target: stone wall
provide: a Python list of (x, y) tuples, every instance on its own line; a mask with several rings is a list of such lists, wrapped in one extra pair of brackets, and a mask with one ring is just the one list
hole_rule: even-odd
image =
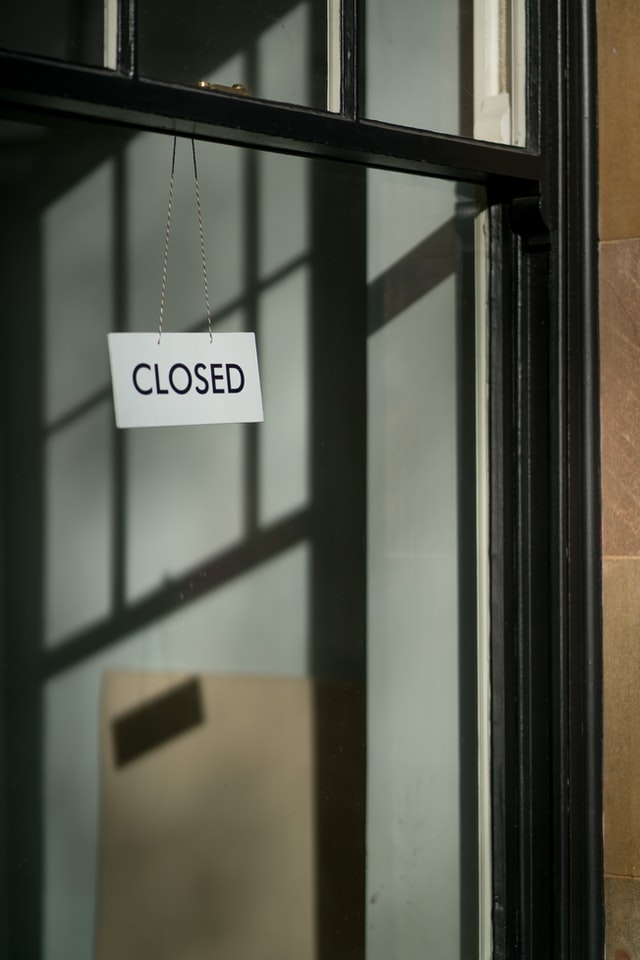
[(604, 625), (604, 837), (606, 912), (606, 951), (608, 960), (640, 960), (640, 3), (636, 0), (598, 0), (600, 167), (600, 288)]

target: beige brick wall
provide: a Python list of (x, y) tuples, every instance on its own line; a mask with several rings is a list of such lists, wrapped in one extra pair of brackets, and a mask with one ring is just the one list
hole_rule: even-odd
[(608, 960), (640, 960), (640, 2), (636, 0), (598, 0), (600, 167), (600, 305), (603, 512), (604, 696), (604, 845), (606, 908), (606, 944)]

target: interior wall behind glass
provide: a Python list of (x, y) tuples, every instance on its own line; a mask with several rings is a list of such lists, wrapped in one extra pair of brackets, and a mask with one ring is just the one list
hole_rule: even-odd
[[(10, 428), (2, 432), (5, 553), (21, 589), (5, 597), (14, 625), (8, 641), (11, 879), (19, 920), (29, 917), (32, 954), (44, 960), (83, 960), (96, 955), (96, 919), (123, 915), (122, 883), (131, 861), (144, 910), (135, 912), (136, 938), (106, 922), (100, 933), (103, 955), (139, 959), (138, 936), (156, 937), (169, 921), (158, 903), (170, 903), (179, 919), (171, 931), (207, 930), (183, 960), (198, 960), (219, 947), (208, 910), (225, 875), (240, 891), (225, 931), (227, 955), (235, 931), (246, 934), (242, 905), (253, 903), (271, 943), (295, 912), (286, 896), (273, 911), (259, 895), (278, 844), (255, 842), (225, 791), (228, 776), (253, 826), (260, 801), (256, 785), (271, 783), (266, 755), (276, 756), (292, 781), (304, 769), (304, 789), (270, 793), (279, 830), (297, 822), (304, 832), (304, 949), (318, 960), (342, 954), (372, 960), (458, 957), (466, 840), (462, 840), (461, 672), (475, 669), (471, 647), (461, 657), (461, 608), (476, 603), (460, 586), (461, 356), (460, 186), (357, 167), (199, 143), (198, 155), (214, 336), (242, 328), (257, 332), (266, 422), (118, 431), (113, 420), (106, 336), (113, 329), (157, 332), (172, 138), (79, 126), (14, 133), (31, 164), (11, 164), (30, 203), (13, 202), (5, 229), (18, 270), (3, 268), (9, 351), (0, 358), (8, 385), (17, 382), (24, 358), (39, 350), (29, 403), (9, 410)], [(190, 143), (178, 144), (164, 330), (206, 329)], [(135, 710), (156, 717), (157, 699), (187, 683), (200, 688), (208, 715), (151, 743), (127, 765), (118, 760), (117, 729)], [(218, 713), (216, 697), (229, 680), (250, 701), (278, 702), (270, 693), (281, 680), (299, 705), (281, 723), (298, 753), (293, 767), (280, 752), (276, 723), (266, 751), (260, 711)], [(231, 833), (222, 858), (203, 852), (197, 834), (220, 840), (215, 803), (224, 795), (244, 853), (239, 871)], [(180, 852), (176, 903), (169, 898), (172, 850)], [(225, 756), (224, 772), (207, 752), (210, 734)], [(285, 960), (307, 956), (294, 946), (269, 954)], [(161, 898), (152, 896), (157, 861), (163, 861)], [(140, 811), (158, 797), (147, 823)]]
[[(42, 422), (45, 546), (43, 564), (46, 590), (42, 642), (70, 662), (45, 679), (42, 686), (41, 763), (42, 882), (42, 960), (83, 960), (92, 955), (97, 916), (110, 916), (100, 850), (117, 878), (130, 854), (104, 846), (105, 816), (112, 827), (117, 814), (103, 797), (106, 768), (116, 789), (109, 803), (119, 803), (121, 774), (111, 761), (110, 717), (101, 756), (101, 709), (114, 669), (134, 689), (139, 708), (152, 701), (158, 676), (169, 690), (195, 675), (208, 690), (207, 676), (252, 678), (257, 690), (270, 688), (266, 680), (283, 676), (304, 687), (304, 723), (310, 724), (313, 699), (309, 679), (311, 547), (308, 540), (309, 482), (308, 343), (312, 312), (308, 294), (308, 197), (305, 160), (283, 159), (283, 170), (242, 150), (211, 144), (197, 145), (198, 171), (214, 335), (257, 327), (266, 423), (116, 431), (111, 404), (106, 334), (114, 329), (157, 333), (172, 148), (172, 138), (147, 135), (106, 137), (102, 146), (80, 136), (75, 142), (53, 136), (42, 156), (57, 169), (67, 169), (72, 151), (81, 174), (45, 179), (39, 223), (43, 265), (43, 385)], [(166, 283), (164, 331), (204, 330), (207, 326), (191, 143), (178, 141)], [(305, 780), (305, 844), (305, 921), (296, 931), (313, 943), (313, 903), (308, 903), (314, 859), (310, 773)], [(199, 782), (197, 772), (184, 768), (185, 796), (206, 807), (206, 791), (216, 787), (215, 769)], [(294, 536), (263, 548), (256, 528), (289, 521)], [(110, 923), (101, 927), (102, 951), (115, 941), (122, 957), (132, 945)], [(231, 838), (225, 857), (227, 875), (250, 893), (246, 874), (234, 875)], [(304, 754), (289, 771), (314, 768), (313, 743), (304, 741)], [(203, 825), (168, 818), (172, 829), (209, 835)], [(136, 862), (144, 873), (165, 848), (159, 843)], [(227, 743), (231, 777), (242, 768), (246, 739), (233, 764), (233, 742)], [(259, 750), (246, 776), (261, 779)], [(253, 817), (255, 790), (243, 799), (247, 816)], [(183, 863), (187, 884), (198, 864)], [(209, 857), (209, 881), (215, 872), (216, 857)]]
[(366, 113), (369, 117), (397, 124), (468, 136), (473, 136), (473, 4), (468, 0), (449, 2), (441, 0), (366, 0)]
[(100, 66), (104, 63), (103, 41), (105, 12), (103, 0), (90, 0), (81, 4), (75, 3), (70, 0), (33, 0), (27, 4), (16, 0), (3, 5), (0, 32), (0, 47), (8, 50), (85, 64)]
[[(159, 675), (169, 688), (195, 675), (303, 678), (307, 675), (308, 593), (309, 554), (304, 545), (234, 581), (226, 587), (157, 621), (47, 682), (44, 695), (43, 807), (44, 877), (43, 960), (83, 960), (91, 956), (100, 891), (100, 846), (106, 812), (101, 795), (101, 765), (111, 753), (110, 736), (100, 750), (100, 713), (108, 678), (113, 671), (126, 672), (134, 684), (137, 706), (153, 700)], [(188, 819), (174, 821), (174, 829), (187, 836), (208, 835), (207, 825)], [(190, 788), (191, 779), (197, 780), (197, 770), (182, 769), (186, 796), (193, 789), (192, 810), (200, 802), (196, 787)], [(140, 864), (162, 855), (161, 843), (153, 850), (130, 855)], [(265, 624), (277, 624), (277, 634), (265, 643)], [(230, 852), (227, 846), (219, 852), (227, 858)], [(215, 811), (215, 798), (211, 798), (209, 811)], [(203, 887), (200, 894), (205, 897), (210, 893)]]
[(325, 109), (327, 96), (327, 14), (325, 0), (271, 0), (267, 3), (256, 0), (243, 0), (234, 4), (206, 3), (201, 0), (164, 0), (160, 3), (143, 0), (139, 6), (139, 52), (141, 73), (157, 79), (192, 85), (204, 80), (228, 87), (241, 83), (251, 96)]
[(108, 159), (52, 203), (42, 217), (44, 276), (44, 330), (45, 346), (43, 424), (52, 431), (45, 452), (46, 499), (45, 556), (45, 642), (51, 645), (88, 623), (108, 615), (111, 599), (110, 566), (113, 498), (111, 470), (112, 440), (109, 409), (97, 398), (108, 382), (108, 363), (102, 343), (113, 323), (113, 210), (114, 164)]
[[(456, 200), (454, 186), (372, 171), (368, 183), (370, 304), (377, 322), (368, 342), (368, 625), (367, 960), (459, 956), (462, 857), (460, 827), (461, 764), (459, 703), (460, 645), (458, 429), (458, 317), (454, 217)], [(472, 533), (466, 549), (474, 550)]]

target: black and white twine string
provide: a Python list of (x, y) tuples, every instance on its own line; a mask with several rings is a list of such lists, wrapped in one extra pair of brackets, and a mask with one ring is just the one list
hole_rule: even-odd
[[(169, 246), (174, 188), (177, 137), (174, 136), (173, 144), (168, 205), (162, 273), (162, 281), (158, 336), (158, 345), (160, 342), (163, 330), (164, 315), (166, 296), (166, 288)], [(210, 341), (212, 341), (212, 320), (208, 286), (202, 212), (197, 166), (195, 142), (193, 138), (191, 140), (195, 190), (200, 248), (208, 329)]]

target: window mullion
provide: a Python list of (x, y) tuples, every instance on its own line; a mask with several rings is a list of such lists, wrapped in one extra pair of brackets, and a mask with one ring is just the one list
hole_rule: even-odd
[(138, 77), (137, 10), (137, 0), (106, 0), (107, 7), (117, 3), (118, 9), (117, 67), (120, 73), (129, 77)]
[(340, 9), (339, 13), (341, 26), (340, 47), (341, 79), (341, 112), (346, 116), (353, 119), (357, 118), (359, 111), (358, 40), (358, 23), (361, 4), (356, 0), (328, 0), (330, 7), (339, 5)]

